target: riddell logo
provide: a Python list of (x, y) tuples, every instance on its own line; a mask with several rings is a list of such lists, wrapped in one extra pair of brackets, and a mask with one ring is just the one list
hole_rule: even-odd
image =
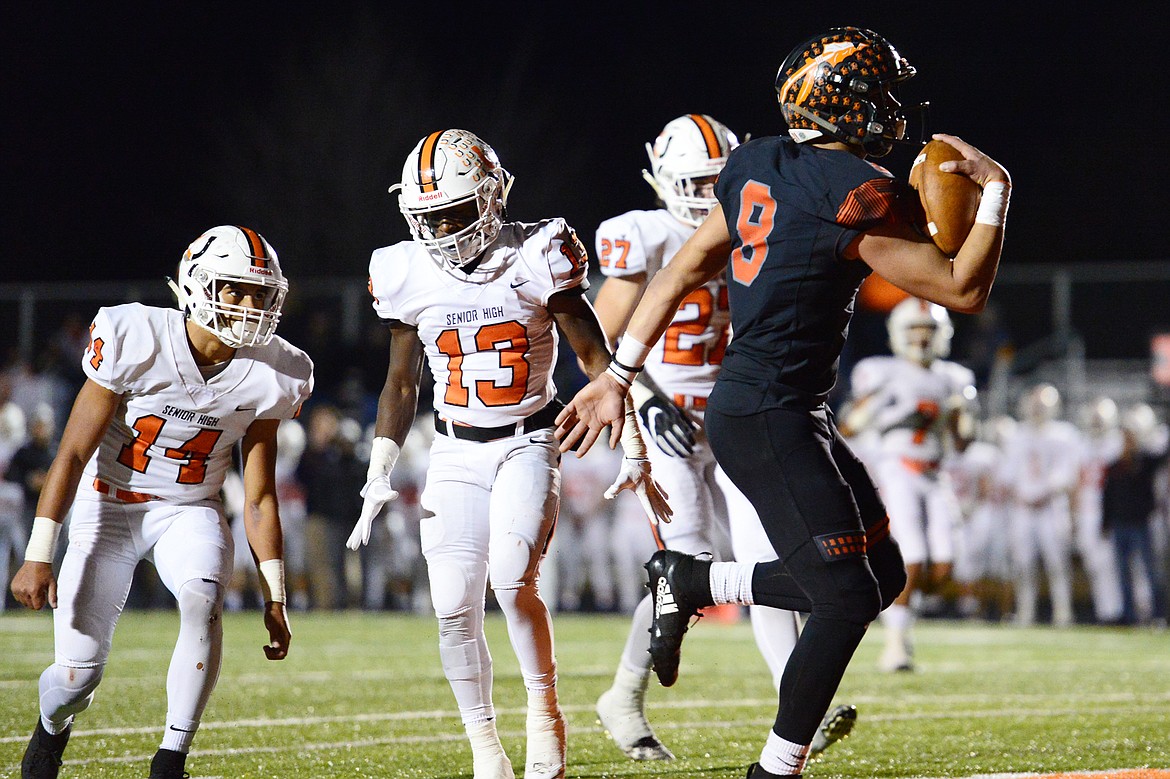
[(253, 266), (249, 269), (251, 273), (257, 275), (269, 276), (273, 276), (273, 272), (271, 269), (262, 267)]
[(419, 196), (419, 200), (423, 202), (428, 202), (439, 199), (443, 198), (443, 193), (438, 191), (435, 192), (424, 193)]

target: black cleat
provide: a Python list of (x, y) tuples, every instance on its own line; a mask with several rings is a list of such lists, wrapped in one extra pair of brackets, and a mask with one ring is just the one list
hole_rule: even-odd
[(69, 739), (71, 731), (71, 725), (58, 735), (48, 734), (38, 716), (37, 724), (21, 761), (21, 779), (57, 779), (62, 761), (62, 756)]
[(690, 620), (697, 614), (700, 607), (696, 606), (680, 591), (677, 570), (680, 563), (693, 561), (693, 557), (674, 550), (658, 550), (645, 565), (648, 575), (648, 585), (654, 598), (654, 604), (649, 651), (651, 655), (653, 668), (662, 686), (668, 687), (677, 682), (682, 639), (689, 627)]
[(160, 748), (152, 759), (149, 779), (189, 779), (189, 774), (184, 770), (187, 754), (172, 750)]
[(802, 774), (786, 775), (780, 775), (774, 774), (765, 770), (757, 763), (752, 763), (747, 770), (746, 779), (801, 779)]
[(809, 749), (809, 760), (817, 760), (831, 745), (848, 737), (857, 720), (857, 709), (854, 705), (844, 704), (831, 709), (825, 716), (814, 737)]

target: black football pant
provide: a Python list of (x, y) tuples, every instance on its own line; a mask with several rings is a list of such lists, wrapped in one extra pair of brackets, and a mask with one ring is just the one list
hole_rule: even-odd
[(737, 418), (708, 409), (705, 415), (705, 429), (717, 461), (754, 506), (780, 560), (757, 565), (752, 584), (753, 598), (757, 604), (809, 613), (809, 617), (789, 659), (781, 683), (775, 732), (782, 738), (797, 744), (809, 744), (869, 623), (898, 596), (907, 581), (899, 548), (889, 535), (887, 514), (871, 478), (837, 431), (827, 407), (812, 411), (774, 410)]

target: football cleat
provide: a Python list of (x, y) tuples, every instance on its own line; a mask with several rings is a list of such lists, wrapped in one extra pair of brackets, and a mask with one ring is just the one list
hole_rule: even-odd
[(71, 725), (58, 735), (48, 734), (38, 716), (37, 724), (21, 761), (21, 779), (57, 779), (62, 762), (62, 756), (69, 739), (71, 731)]
[(647, 720), (641, 703), (612, 688), (601, 695), (597, 702), (596, 709), (601, 724), (616, 746), (630, 758), (637, 761), (674, 760), (674, 755), (656, 736)]
[(854, 705), (839, 705), (830, 710), (825, 716), (814, 736), (809, 751), (809, 759), (813, 760), (819, 758), (821, 754), (833, 744), (848, 737), (852, 730), (857, 718), (857, 711)]
[(149, 779), (189, 779), (190, 775), (184, 769), (187, 755), (181, 752), (160, 748), (152, 758)]
[(543, 714), (537, 715), (529, 714), (526, 724), (527, 735), (525, 779), (564, 779), (566, 768), (566, 721), (562, 712), (558, 709), (554, 718)]
[(662, 686), (670, 687), (677, 681), (678, 675), (682, 640), (689, 627), (690, 619), (698, 614), (698, 607), (694, 606), (679, 589), (679, 583), (676, 574), (680, 562), (692, 560), (691, 556), (672, 550), (658, 550), (645, 565), (648, 575), (648, 585), (654, 599), (654, 604), (649, 651), (651, 655), (653, 668)]

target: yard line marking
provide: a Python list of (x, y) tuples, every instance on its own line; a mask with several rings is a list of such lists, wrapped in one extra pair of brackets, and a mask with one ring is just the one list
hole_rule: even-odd
[[(417, 721), (449, 718), (456, 721), (460, 715), (454, 710), (413, 711), (282, 718), (278, 719), (260, 718), (214, 721), (200, 724), (200, 731), (225, 729), (311, 726), (347, 722), (370, 722)], [(968, 718), (990, 719), (1028, 717), (1066, 717), (1068, 712), (1049, 708), (1035, 709), (1018, 709), (1008, 712), (997, 706), (992, 709), (959, 710), (951, 709), (932, 713), (912, 711), (865, 715), (866, 722), (882, 722)], [(725, 701), (695, 700), (674, 702), (657, 706), (651, 705), (650, 710), (677, 710), (716, 707), (729, 709), (775, 705), (772, 700), (737, 699)], [(73, 732), (73, 740), (89, 737), (138, 735), (159, 732), (161, 725), (140, 727), (104, 728)], [(1131, 713), (1138, 711), (1164, 711), (1153, 700), (1146, 698), (1150, 705), (1136, 707), (1131, 704), (1094, 708), (1094, 714)], [(405, 736), (371, 740), (370, 744), (393, 743), (424, 743), (433, 738), (439, 741), (465, 738), (461, 732), (453, 736)], [(708, 727), (726, 728), (757, 726), (773, 722), (773, 716), (763, 715), (759, 718), (731, 721), (707, 722)], [(590, 704), (561, 705), (566, 714), (588, 714), (587, 719), (596, 721), (594, 709)], [(520, 716), (526, 714), (526, 707), (497, 708), (497, 716)], [(656, 724), (660, 730), (692, 729), (694, 722)], [(28, 736), (0, 736), (0, 743), (26, 743)], [(600, 726), (573, 724), (574, 731), (601, 732)], [(1157, 779), (1170, 779), (1169, 773)], [(1038, 775), (1022, 774), (1029, 777)]]

